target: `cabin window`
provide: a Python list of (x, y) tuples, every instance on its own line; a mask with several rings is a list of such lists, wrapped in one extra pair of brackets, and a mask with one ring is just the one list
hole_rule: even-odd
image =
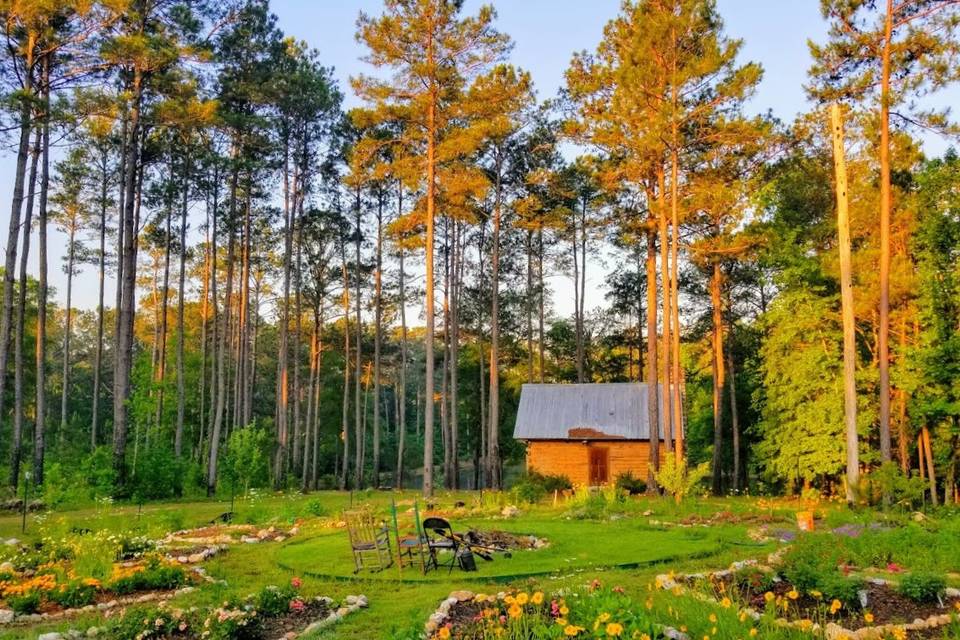
[(606, 448), (600, 448), (592, 447), (588, 449), (589, 455), (589, 473), (590, 485), (593, 486), (604, 484), (609, 481), (609, 450)]

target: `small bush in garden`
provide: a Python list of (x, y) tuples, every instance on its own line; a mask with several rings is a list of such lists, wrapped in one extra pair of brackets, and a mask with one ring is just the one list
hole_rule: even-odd
[(512, 492), (518, 501), (530, 504), (534, 504), (542, 500), (546, 495), (546, 491), (540, 483), (528, 476), (520, 479), (512, 488)]
[(645, 493), (647, 489), (646, 483), (643, 479), (635, 477), (630, 471), (617, 475), (616, 482), (616, 487), (630, 495), (637, 495)]
[(290, 610), (291, 603), (297, 596), (296, 589), (292, 586), (284, 586), (280, 587), (271, 585), (264, 588), (255, 596), (255, 605), (258, 611), (264, 615), (270, 617), (282, 615)]
[(35, 590), (29, 590), (17, 595), (9, 595), (5, 598), (8, 606), (16, 613), (20, 615), (31, 614), (36, 613), (39, 609), (42, 599), (41, 591)]
[(774, 584), (774, 574), (769, 571), (764, 571), (757, 567), (751, 567), (747, 566), (737, 571), (732, 578), (735, 585), (742, 592), (748, 592), (756, 594), (765, 592), (771, 590)]
[(306, 509), (309, 514), (316, 517), (323, 517), (328, 515), (329, 511), (319, 499), (312, 499), (306, 504)]
[(710, 472), (709, 463), (705, 463), (693, 468), (688, 468), (685, 462), (678, 464), (673, 456), (667, 456), (660, 469), (655, 475), (657, 481), (662, 488), (673, 496), (676, 504), (680, 504), (685, 497), (693, 493)]
[(122, 573), (110, 582), (109, 589), (119, 595), (127, 594), (139, 591), (162, 590), (174, 589), (183, 585), (186, 581), (186, 572), (179, 566), (166, 564), (153, 557), (145, 568), (128, 573)]
[(942, 576), (931, 573), (911, 573), (902, 578), (899, 585), (899, 592), (914, 601), (923, 603), (936, 602), (946, 589), (946, 581)]
[[(200, 637), (201, 632), (212, 628), (203, 626), (202, 617), (195, 612), (156, 606), (148, 607), (132, 607), (119, 616), (109, 619), (106, 625), (105, 636), (115, 640), (142, 640), (146, 638), (187, 638)], [(216, 640), (226, 640), (234, 636), (219, 635)], [(204, 635), (205, 639), (213, 635)]]
[(849, 606), (859, 607), (859, 597), (858, 593), (863, 587), (863, 582), (859, 579), (844, 576), (838, 573), (829, 573), (821, 574), (816, 584), (816, 590), (821, 591), (825, 598), (832, 600), (836, 599)]
[(95, 600), (96, 594), (100, 584), (96, 579), (88, 579), (76, 580), (61, 584), (48, 593), (49, 600), (65, 608), (79, 608), (92, 604)]

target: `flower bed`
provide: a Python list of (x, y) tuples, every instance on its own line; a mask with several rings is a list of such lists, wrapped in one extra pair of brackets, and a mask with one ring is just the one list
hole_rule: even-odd
[(598, 637), (651, 639), (686, 637), (673, 629), (660, 625), (649, 616), (648, 609), (638, 605), (618, 587), (607, 589), (595, 581), (589, 586), (582, 589), (548, 595), (541, 591), (511, 591), (489, 595), (457, 590), (443, 601), (425, 625), (425, 636), (434, 640), (483, 640), (498, 638), (505, 640), (534, 640), (558, 638), (577, 638)]
[(275, 640), (279, 638), (294, 638), (312, 633), (340, 621), (344, 617), (368, 605), (365, 596), (350, 596), (339, 606), (330, 598), (320, 596), (308, 599), (299, 592), (300, 581), (294, 577), (289, 586), (269, 586), (241, 601), (229, 602), (211, 610), (185, 609), (173, 608), (163, 604), (150, 608), (133, 607), (108, 620), (103, 627), (88, 629), (83, 633), (89, 636), (103, 636), (118, 640), (246, 640)]
[(895, 638), (916, 637), (941, 637), (943, 626), (960, 624), (960, 590), (946, 588), (942, 579), (922, 574), (908, 574), (898, 583), (876, 578), (863, 580), (842, 567), (822, 568), (791, 549), (772, 557), (774, 567), (753, 562), (735, 563), (730, 569), (706, 574), (658, 576), (656, 584), (677, 594), (688, 593), (715, 600), (723, 607), (739, 607), (744, 615), (798, 628), (833, 638), (867, 639), (891, 636)]
[(149, 555), (138, 560), (115, 563), (109, 576), (104, 579), (79, 574), (74, 560), (60, 560), (21, 570), (8, 566), (0, 578), (0, 623), (12, 623), (19, 617), (42, 615), (58, 617), (65, 612), (98, 607), (104, 609), (111, 603), (116, 604), (117, 597), (140, 596), (150, 593), (171, 592), (197, 582), (198, 577), (156, 555)]

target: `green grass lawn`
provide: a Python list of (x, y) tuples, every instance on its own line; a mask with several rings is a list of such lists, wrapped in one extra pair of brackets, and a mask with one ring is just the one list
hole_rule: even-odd
[[(568, 517), (568, 505), (525, 507), (517, 518), (501, 518), (499, 509), (509, 498), (495, 494), (450, 493), (438, 496), (434, 504), (451, 519), (455, 529), (495, 529), (547, 538), (548, 548), (514, 552), (510, 559), (498, 554), (492, 562), (479, 561), (477, 573), (433, 572), (425, 576), (413, 569), (355, 574), (345, 528), (335, 526), (338, 513), (351, 504), (368, 503), (386, 516), (391, 500), (408, 501), (416, 497), (412, 493), (370, 492), (355, 494), (325, 492), (308, 495), (274, 495), (236, 502), (235, 521), (288, 525), (299, 520), (301, 532), (283, 542), (236, 546), (203, 564), (210, 575), (226, 584), (209, 584), (175, 601), (177, 606), (215, 606), (229, 598), (241, 597), (269, 584), (283, 584), (295, 576), (301, 577), (305, 594), (338, 597), (362, 593), (370, 598), (370, 608), (352, 615), (317, 637), (358, 639), (387, 638), (422, 628), (423, 622), (449, 592), (461, 588), (490, 593), (512, 586), (550, 591), (582, 585), (595, 579), (622, 587), (639, 602), (648, 597), (650, 584), (657, 573), (699, 571), (727, 566), (734, 560), (765, 556), (777, 543), (756, 543), (747, 534), (757, 522), (740, 520), (761, 515), (770, 528), (793, 529), (793, 514), (800, 505), (784, 501), (764, 504), (749, 498), (695, 499), (679, 508), (667, 499), (630, 498), (601, 520), (579, 520)], [(21, 533), (18, 516), (0, 516), (0, 537), (33, 541), (44, 535), (62, 535), (74, 529), (130, 530), (157, 537), (169, 531), (206, 524), (230, 508), (227, 502), (214, 500), (134, 506), (109, 505), (30, 516), (26, 533)], [(43, 631), (96, 625), (95, 617), (28, 630), (21, 628), (0, 631), (0, 638), (33, 638)], [(865, 515), (831, 507), (825, 523), (866, 520)], [(795, 632), (775, 631), (763, 637), (796, 638)], [(676, 607), (658, 602), (665, 616), (676, 615)], [(948, 553), (939, 561), (950, 563), (955, 555)]]

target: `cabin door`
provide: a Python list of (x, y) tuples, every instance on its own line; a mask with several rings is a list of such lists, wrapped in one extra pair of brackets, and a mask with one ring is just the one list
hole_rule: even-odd
[(609, 449), (605, 448), (590, 447), (588, 450), (589, 454), (589, 480), (591, 486), (596, 486), (608, 483), (609, 479)]

